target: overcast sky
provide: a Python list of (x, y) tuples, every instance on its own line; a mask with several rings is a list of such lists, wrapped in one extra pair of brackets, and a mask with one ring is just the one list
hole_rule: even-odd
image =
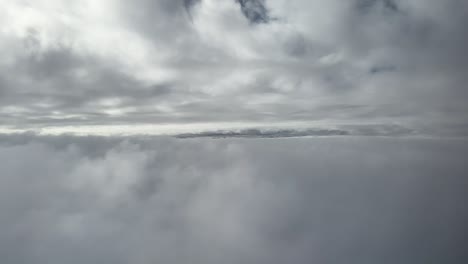
[(1, 131), (50, 129), (57, 132), (114, 133), (131, 129), (133, 134), (143, 133), (144, 127), (165, 125), (171, 129), (186, 126), (182, 130), (233, 127), (249, 127), (262, 125), (328, 127), (339, 125), (397, 125), (420, 134), (460, 136), (468, 135), (468, 95), (467, 87), (468, 63), (465, 55), (468, 44), (468, 2), (461, 0), (244, 0), (85, 0), (79, 1), (57, 0), (0, 0), (0, 107)]
[(468, 264), (467, 158), (468, 154), (468, 0), (0, 0), (0, 264), (415, 264)]

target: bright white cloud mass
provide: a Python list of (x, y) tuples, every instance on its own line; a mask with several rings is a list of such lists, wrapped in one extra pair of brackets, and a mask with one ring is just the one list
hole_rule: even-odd
[(468, 263), (466, 245), (468, 214), (466, 207), (468, 138), (468, 59), (468, 1), (462, 0), (83, 0), (0, 0), (0, 211), (0, 264), (122, 263), (129, 264), (331, 263), (372, 264)]

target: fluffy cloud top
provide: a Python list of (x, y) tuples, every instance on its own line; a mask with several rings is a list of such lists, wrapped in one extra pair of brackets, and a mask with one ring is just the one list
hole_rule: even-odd
[(0, 136), (0, 259), (4, 264), (23, 263), (51, 264), (60, 263), (134, 263), (138, 264), (161, 263), (271, 263), (424, 263), (431, 262), (460, 264), (468, 261), (465, 247), (468, 216), (465, 206), (467, 196), (466, 155), (468, 151), (466, 141), (455, 140), (351, 139), (292, 139), (180, 140), (168, 138), (149, 138), (37, 137), (29, 135)]

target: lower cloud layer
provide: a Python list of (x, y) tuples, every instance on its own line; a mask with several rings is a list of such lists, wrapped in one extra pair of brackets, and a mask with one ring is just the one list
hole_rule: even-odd
[(2, 263), (220, 263), (465, 263), (468, 258), (463, 248), (468, 218), (464, 205), (467, 195), (466, 158), (468, 142), (460, 140), (365, 138), (226, 139), (222, 140), (200, 139), (182, 140), (162, 137), (132, 138), (9, 135), (0, 137), (0, 252)]

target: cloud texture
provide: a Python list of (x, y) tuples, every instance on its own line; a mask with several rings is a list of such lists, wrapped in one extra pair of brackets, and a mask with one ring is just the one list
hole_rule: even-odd
[[(467, 263), (467, 195), (466, 158), (468, 154), (468, 63), (465, 55), (468, 44), (468, 1), (457, 0), (227, 0), (0, 0), (0, 209), (0, 263), (5, 264), (29, 263), (44, 264), (81, 263), (118, 264), (220, 264), (341, 263), (372, 264)], [(179, 138), (149, 135), (173, 135)]]
[(448, 130), (455, 135), (465, 135), (468, 112), (466, 105), (468, 65), (463, 55), (468, 44), (467, 30), (468, 6), (467, 1), (377, 0), (328, 1), (310, 0), (138, 0), (68, 1), (58, 0), (20, 1), (2, 0), (0, 12), (0, 115), (3, 127), (22, 130), (48, 127), (85, 126), (209, 123), (216, 129), (219, 122), (231, 122), (260, 124), (293, 121), (309, 124), (390, 124), (437, 133)]
[(130, 263), (134, 264), (165, 263), (397, 263), (465, 263), (468, 258), (465, 250), (468, 215), (465, 207), (467, 182), (465, 158), (468, 150), (466, 142), (457, 140), (415, 140), (372, 138), (367, 140), (355, 138), (279, 139), (238, 139), (228, 140), (152, 138), (38, 137), (26, 134), (0, 137), (0, 255), (2, 263), (48, 263)]

